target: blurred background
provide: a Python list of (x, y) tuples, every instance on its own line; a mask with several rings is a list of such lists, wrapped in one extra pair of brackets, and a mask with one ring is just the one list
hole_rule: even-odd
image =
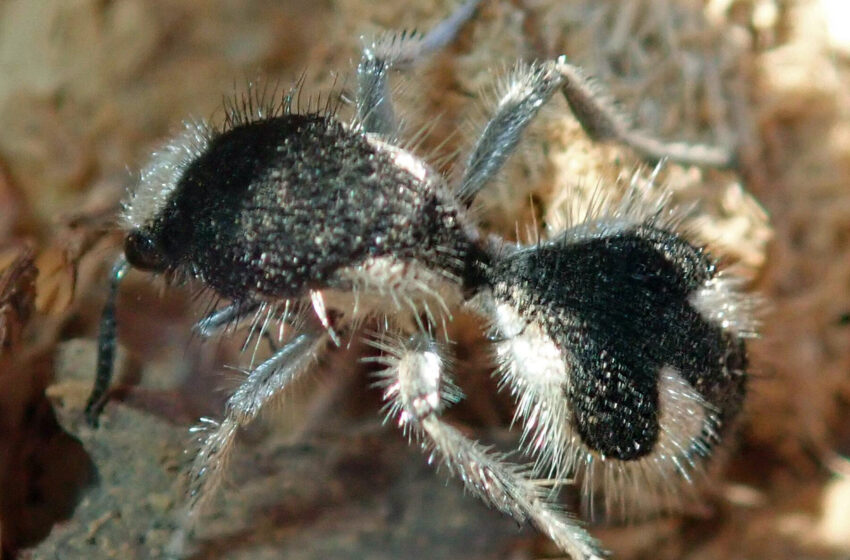
[[(216, 417), (234, 377), (227, 364), (239, 364), (239, 336), (201, 345), (189, 331), (201, 312), (188, 290), (169, 289), (144, 274), (130, 273), (119, 297), (119, 376), (100, 431), (84, 427), (79, 418), (94, 375), (96, 329), (110, 264), (121, 249), (115, 222), (120, 200), (151, 152), (188, 118), (223, 119), (222, 101), (255, 83), (285, 89), (302, 78), (304, 98), (349, 99), (361, 36), (401, 28), (426, 30), (456, 7), (450, 0), (250, 0), (0, 0), (0, 539), (3, 558), (161, 558), (181, 499), (180, 473), (192, 448), (188, 429), (201, 415)], [(399, 103), (410, 137), (429, 124), (421, 152), (451, 178), (486, 114), (493, 86), (516, 62), (566, 55), (601, 81), (639, 126), (668, 139), (736, 146), (739, 162), (734, 172), (667, 166), (662, 175), (679, 203), (697, 205), (692, 228), (764, 298), (762, 337), (752, 343), (752, 391), (737, 436), (700, 484), (701, 501), (668, 518), (590, 528), (618, 558), (850, 558), (850, 99), (850, 3), (835, 0), (484, 0), (478, 14), (452, 45), (397, 81)], [(356, 358), (367, 351), (358, 342), (324, 360), (315, 379), (298, 386), (282, 408), (244, 433), (230, 479), (204, 520), (192, 558), (538, 558), (559, 556), (547, 539), (487, 509), (438, 472), (391, 426), (382, 426), (379, 393)], [(589, 142), (560, 99), (541, 115), (501, 180), (483, 193), (479, 215), (484, 228), (512, 239), (531, 228), (557, 228), (599, 188), (617, 191), (640, 162), (625, 148)], [(458, 381), (468, 397), (450, 415), (468, 433), (507, 448), (517, 440), (508, 429), (512, 403), (496, 389), (480, 323), (459, 316), (454, 328)]]

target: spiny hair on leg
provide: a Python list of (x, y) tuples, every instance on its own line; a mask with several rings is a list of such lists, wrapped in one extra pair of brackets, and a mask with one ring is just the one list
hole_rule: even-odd
[(519, 522), (530, 521), (562, 548), (576, 558), (589, 559), (601, 558), (602, 554), (597, 544), (574, 520), (551, 501), (545, 490), (530, 477), (532, 471), (525, 465), (508, 462), (503, 454), (493, 452), (491, 448), (467, 438), (456, 429), (442, 421), (440, 417), (443, 408), (457, 398), (441, 358), (438, 344), (428, 334), (419, 333), (406, 339), (396, 335), (376, 342), (377, 346), (385, 352), (382, 362), (386, 367), (379, 381), (388, 404), (387, 410), (407, 434), (416, 438), (429, 456), (429, 462), (443, 466), (451, 475), (460, 479), (468, 491), (486, 503), (513, 517)]
[[(382, 353), (378, 356), (363, 359), (383, 367), (376, 372), (374, 386), (382, 391), (385, 404), (382, 410), (386, 422), (395, 422), (410, 438), (412, 434), (410, 427), (419, 420), (410, 415), (410, 409), (420, 416), (440, 413), (444, 407), (457, 403), (464, 397), (462, 392), (449, 375), (455, 365), (450, 353), (444, 344), (423, 333), (408, 335), (396, 329), (371, 332), (367, 339), (368, 344)], [(416, 377), (409, 374), (412, 369), (421, 374)], [(410, 395), (415, 395), (410, 403), (406, 400)], [(415, 381), (413, 386), (403, 383)]]

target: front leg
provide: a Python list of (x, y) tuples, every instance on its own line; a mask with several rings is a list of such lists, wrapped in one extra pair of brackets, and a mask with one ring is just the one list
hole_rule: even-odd
[(388, 413), (406, 433), (414, 434), (431, 458), (439, 459), (451, 474), (460, 478), (468, 491), (486, 503), (522, 522), (528, 520), (555, 542), (561, 549), (577, 560), (599, 559), (605, 556), (595, 540), (572, 518), (547, 499), (546, 492), (529, 478), (530, 471), (522, 465), (508, 462), (501, 455), (491, 452), (483, 445), (466, 437), (441, 419), (441, 413), (445, 406), (460, 399), (460, 392), (447, 377), (445, 371), (445, 360), (441, 347), (428, 335), (420, 333), (405, 339), (390, 335), (374, 344), (386, 354), (377, 360), (388, 366), (381, 374), (379, 385), (383, 388)]
[(188, 502), (180, 513), (177, 530), (173, 536), (168, 548), (169, 555), (180, 558), (184, 556), (187, 542), (199, 515), (221, 482), (232, 454), (238, 430), (252, 422), (266, 405), (281, 395), (287, 387), (313, 364), (328, 341), (327, 334), (315, 326), (308, 326), (305, 331), (297, 334), (272, 356), (248, 373), (245, 379), (227, 401), (225, 417), (220, 422), (207, 418), (202, 418), (202, 423), (191, 431), (200, 434), (201, 447), (194, 460), (188, 479)]
[(244, 301), (234, 302), (222, 308), (214, 310), (194, 325), (193, 330), (204, 338), (209, 338), (227, 329), (228, 327), (237, 325), (243, 320), (249, 316), (254, 315), (261, 306), (259, 301), (250, 301)]

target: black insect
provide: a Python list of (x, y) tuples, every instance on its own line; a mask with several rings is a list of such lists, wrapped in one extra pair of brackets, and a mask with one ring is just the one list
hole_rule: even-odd
[[(356, 118), (344, 124), (331, 111), (302, 114), (292, 110), (289, 95), (280, 102), (231, 108), (224, 128), (194, 122), (153, 158), (124, 204), (125, 254), (116, 264), (100, 337), (97, 382), (85, 413), (93, 424), (101, 412), (112, 371), (115, 292), (128, 267), (196, 280), (230, 303), (199, 322), (197, 330), (208, 336), (248, 317), (258, 317), (262, 333), (285, 332), (273, 356), (251, 370), (227, 402), (223, 420), (209, 424), (193, 468), (186, 521), (189, 525), (220, 480), (239, 427), (248, 423), (296, 377), (306, 372), (327, 346), (368, 319), (384, 329), (370, 341), (382, 351), (380, 381), (389, 416), (461, 480), (469, 492), (520, 521), (529, 520), (573, 558), (601, 558), (601, 549), (576, 520), (553, 503), (553, 492), (535, 479), (549, 477), (555, 488), (569, 477), (580, 477), (588, 494), (602, 489), (613, 503), (660, 498), (693, 474), (721, 440), (740, 409), (746, 386), (746, 354), (743, 339), (751, 334), (747, 302), (704, 249), (677, 232), (680, 218), (653, 182), (636, 179), (622, 200), (601, 204), (595, 214), (548, 239), (525, 246), (482, 235), (468, 209), (474, 197), (497, 174), (542, 105), (560, 90), (592, 138), (621, 140), (649, 159), (665, 158), (710, 165), (731, 165), (730, 153), (716, 148), (661, 143), (630, 128), (585, 76), (563, 59), (517, 66), (469, 157), (460, 184), (452, 184), (396, 141), (398, 131), (387, 83), (389, 69), (413, 62), (450, 41), (474, 11), (478, 0), (470, 0), (427, 35), (401, 34), (378, 40), (365, 47), (357, 72)], [(517, 401), (516, 416), (524, 431), (522, 450), (535, 460), (528, 466), (513, 463), (460, 433), (440, 417), (444, 409), (461, 397), (447, 371), (446, 326), (460, 307), (474, 311), (490, 322), (501, 382)]]

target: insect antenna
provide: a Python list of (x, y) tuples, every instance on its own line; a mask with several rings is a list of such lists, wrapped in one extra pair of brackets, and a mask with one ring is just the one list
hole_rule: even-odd
[(114, 365), (116, 342), (116, 300), (119, 286), (130, 265), (123, 254), (115, 263), (111, 271), (109, 292), (102, 312), (98, 340), (97, 366), (95, 383), (86, 405), (84, 413), (87, 423), (93, 427), (97, 427), (99, 416), (105, 406), (107, 394), (114, 371)]

